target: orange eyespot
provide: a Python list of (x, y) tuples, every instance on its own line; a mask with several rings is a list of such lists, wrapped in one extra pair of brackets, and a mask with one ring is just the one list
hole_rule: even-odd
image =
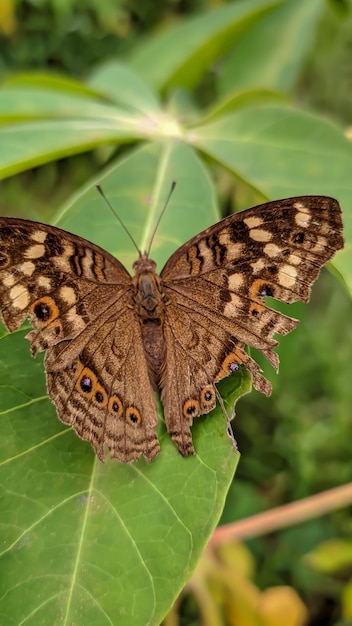
[(140, 412), (135, 407), (131, 406), (126, 408), (126, 420), (131, 423), (135, 425), (139, 425), (141, 423), (142, 419)]
[(226, 356), (222, 363), (221, 368), (216, 377), (215, 381), (221, 380), (221, 379), (238, 370), (240, 364), (246, 362), (246, 354), (242, 352), (242, 348), (243, 344), (238, 344), (235, 350), (231, 353)]
[(113, 413), (117, 418), (121, 417), (123, 413), (123, 407), (121, 399), (116, 395), (112, 395), (109, 400), (108, 407), (109, 412)]
[(211, 386), (207, 386), (201, 390), (200, 396), (201, 400), (201, 404), (206, 407), (215, 406), (215, 392), (213, 387)]
[(239, 368), (239, 363), (237, 361), (237, 355), (231, 354), (224, 359), (223, 365), (222, 363), (222, 368), (230, 373), (235, 371)]
[(257, 302), (253, 303), (250, 305), (249, 310), (249, 314), (255, 317), (260, 317), (261, 313), (263, 313), (266, 309), (267, 308), (263, 305)]
[(47, 325), (59, 316), (59, 310), (55, 302), (50, 296), (45, 296), (32, 303), (31, 308), (32, 313), (35, 317), (41, 324), (43, 326)]
[(274, 286), (266, 280), (260, 279), (256, 279), (252, 284), (250, 289), (249, 294), (250, 299), (260, 303), (263, 297), (275, 297), (275, 293)]
[(99, 382), (94, 372), (89, 367), (83, 367), (81, 363), (78, 360), (72, 364), (72, 370), (76, 371), (77, 377), (75, 388), (85, 399), (93, 400), (98, 407), (104, 408), (106, 406), (108, 399), (107, 393), (103, 387)]
[(187, 418), (193, 417), (199, 415), (200, 409), (198, 401), (191, 399), (189, 399), (184, 403), (182, 411), (183, 411), (183, 415)]
[(98, 383), (96, 375), (87, 367), (83, 367), (79, 375), (76, 383), (75, 388), (79, 393), (88, 399), (92, 397)]
[(99, 384), (97, 384), (93, 391), (94, 396), (94, 400), (97, 405), (102, 408), (106, 406), (107, 400), (107, 394), (103, 387)]

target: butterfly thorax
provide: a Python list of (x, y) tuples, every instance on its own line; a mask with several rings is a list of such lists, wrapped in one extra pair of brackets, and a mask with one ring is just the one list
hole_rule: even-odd
[(156, 271), (156, 263), (150, 259), (144, 254), (134, 263), (133, 267), (135, 274), (132, 280), (132, 284), (134, 288), (133, 301), (134, 299), (134, 308), (140, 322), (143, 344), (147, 360), (150, 379), (155, 390), (159, 390), (162, 366), (164, 362), (165, 352), (165, 346), (163, 329), (164, 317), (164, 296), (162, 291), (160, 278)]

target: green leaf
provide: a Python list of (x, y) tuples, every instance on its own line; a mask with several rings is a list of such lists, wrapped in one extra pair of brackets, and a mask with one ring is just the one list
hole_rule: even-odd
[[(31, 360), (22, 330), (0, 338), (0, 411), (2, 431), (0, 442), (1, 542), (1, 567), (6, 576), (0, 577), (0, 615), (6, 616), (6, 626), (49, 624), (140, 625), (159, 624), (193, 570), (220, 516), (238, 459), (226, 431), (226, 420), (219, 409), (196, 421), (192, 431), (197, 455), (186, 459), (181, 457), (167, 434), (161, 417), (158, 430), (162, 451), (149, 466), (144, 460), (125, 466), (109, 460), (103, 465), (96, 460), (90, 447), (56, 419), (54, 408), (46, 397), (42, 359)], [(183, 241), (215, 220), (217, 212), (213, 185), (205, 168), (192, 149), (181, 144), (162, 144), (138, 149), (112, 167), (99, 179), (106, 194), (142, 249), (147, 245), (173, 178), (179, 181), (156, 236), (151, 255), (161, 262)], [(90, 238), (117, 254), (128, 267), (136, 254), (127, 238), (97, 192), (88, 185), (61, 213), (58, 224)], [(240, 371), (225, 387), (226, 402), (229, 407), (242, 391), (248, 389), (248, 376)]]
[(158, 99), (155, 94), (141, 78), (134, 72), (130, 70), (127, 66), (117, 62), (111, 61), (103, 65), (92, 73), (88, 83), (92, 88), (109, 97), (118, 104), (122, 103), (126, 105), (130, 108), (134, 108), (148, 115), (160, 112), (160, 104)]
[(288, 108), (266, 106), (240, 110), (217, 119), (211, 123), (195, 127), (188, 135), (189, 141), (268, 198), (282, 198), (296, 195), (315, 194), (336, 197), (341, 203), (346, 214), (345, 225), (345, 237), (348, 245), (334, 259), (333, 263), (352, 291), (352, 260), (351, 256), (352, 224), (347, 218), (350, 210), (352, 158), (352, 149), (351, 145), (336, 126), (317, 116)]
[(130, 59), (135, 70), (157, 89), (167, 90), (174, 87), (191, 87), (198, 83), (213, 61), (230, 48), (237, 37), (276, 6), (281, 4), (282, 0), (244, 0), (227, 5), (185, 21), (142, 44)]
[(224, 94), (262, 87), (263, 89), (287, 92), (294, 84), (297, 79), (308, 50), (312, 42), (314, 31), (325, 3), (325, 0), (289, 0), (276, 8), (247, 31), (235, 42), (230, 53), (222, 66), (222, 70), (219, 76), (219, 91)]
[(51, 161), (90, 150), (99, 146), (116, 142), (125, 142), (143, 136), (143, 120), (130, 114), (123, 119), (118, 116), (104, 119), (75, 119), (64, 121), (34, 121), (23, 124), (15, 124), (0, 128), (0, 141), (2, 148), (0, 158), (0, 174), (2, 178)]
[[(105, 144), (124, 143), (137, 139), (152, 138), (158, 140), (165, 137), (181, 138), (182, 131), (176, 120), (160, 109), (157, 98), (137, 76), (125, 67), (118, 64), (108, 64), (92, 77), (91, 82), (95, 89), (93, 97), (91, 89), (78, 94), (76, 88), (70, 93), (61, 87), (60, 81), (53, 81), (53, 89), (40, 86), (40, 79), (29, 87), (24, 86), (23, 81), (11, 86), (4, 87), (0, 92), (0, 140), (2, 148), (0, 159), (0, 176), (4, 177), (64, 156), (68, 156), (92, 149)], [(113, 102), (107, 102), (107, 98), (119, 101), (119, 107)]]
[(199, 119), (200, 115), (193, 123), (207, 124), (214, 119), (233, 112), (238, 109), (248, 108), (252, 106), (257, 106), (269, 104), (287, 104), (287, 97), (282, 94), (281, 93), (264, 89), (249, 89), (241, 92), (235, 91), (228, 96), (221, 100), (219, 100), (206, 111), (201, 120)]
[(4, 123), (0, 128), (0, 140), (2, 147), (0, 159), (0, 175), (4, 177), (51, 160), (89, 150), (103, 144), (130, 141), (135, 138), (141, 138), (164, 133), (163, 123), (167, 132), (171, 130), (168, 120), (160, 115), (153, 119), (151, 110), (149, 115), (138, 112), (134, 109), (123, 109), (113, 104), (103, 103), (96, 98), (90, 98), (86, 96), (69, 95), (42, 89), (9, 88), (0, 91), (0, 119)]
[[(91, 112), (89, 99), (93, 99), (94, 106), (101, 100), (119, 104), (131, 110), (136, 109), (147, 114), (159, 112), (160, 104), (156, 96), (139, 76), (125, 65), (111, 60), (93, 71), (86, 84), (68, 77), (42, 73), (32, 73), (18, 74), (9, 77), (4, 81), (0, 99), (1, 109), (6, 113), (19, 111), (30, 118), (32, 108), (36, 115), (48, 113), (52, 116), (67, 116), (79, 113), (84, 116), (88, 116), (92, 113), (96, 114), (95, 108)], [(22, 89), (26, 95), (25, 103), (20, 97)], [(7, 106), (7, 100), (10, 96), (10, 107)], [(34, 103), (30, 100), (33, 93)], [(81, 98), (87, 97), (86, 102)], [(68, 96), (66, 100), (63, 94)]]
[(85, 84), (80, 81), (67, 76), (51, 74), (43, 72), (26, 72), (22, 73), (12, 74), (6, 77), (2, 84), (5, 88), (12, 87), (25, 87), (47, 89), (49, 90), (65, 92), (72, 94), (78, 94), (90, 96), (95, 96), (98, 94), (93, 90), (88, 88)]
[(98, 96), (93, 97), (85, 93), (80, 95), (64, 93), (60, 91), (37, 87), (25, 87), (16, 86), (3, 88), (0, 94), (0, 123), (41, 119), (69, 120), (76, 119), (102, 119), (127, 122), (132, 111), (125, 108), (119, 108), (114, 104), (110, 104), (100, 100)]

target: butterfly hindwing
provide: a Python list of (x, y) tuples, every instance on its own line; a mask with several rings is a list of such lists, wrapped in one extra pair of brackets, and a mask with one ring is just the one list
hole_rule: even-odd
[[(90, 441), (99, 459), (104, 460), (104, 443), (108, 447), (110, 456), (124, 463), (136, 460), (143, 455), (150, 462), (159, 451), (160, 447), (155, 431), (157, 423), (157, 415), (155, 395), (151, 387), (142, 343), (139, 339), (139, 324), (130, 308), (115, 305), (113, 313), (99, 319), (99, 324), (94, 324), (94, 337), (85, 342), (85, 346), (74, 360), (63, 358), (63, 353), (71, 347), (62, 342), (47, 351), (45, 361), (49, 394), (55, 403), (59, 417), (64, 422), (70, 424), (81, 438)], [(68, 362), (66, 366), (58, 368), (57, 363), (64, 360)]]

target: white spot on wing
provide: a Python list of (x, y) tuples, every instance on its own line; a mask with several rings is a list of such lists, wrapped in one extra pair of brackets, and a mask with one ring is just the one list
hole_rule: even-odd
[(257, 260), (257, 261), (250, 264), (252, 268), (254, 274), (256, 274), (262, 270), (266, 265), (265, 259), (261, 258)]
[(32, 275), (35, 270), (35, 264), (31, 261), (25, 261), (18, 267), (19, 271), (23, 273), (26, 276), (32, 276)]
[(240, 273), (234, 273), (229, 276), (229, 289), (235, 291), (241, 288), (242, 284), (243, 286), (244, 279), (243, 275)]
[(73, 288), (69, 286), (62, 286), (60, 289), (60, 296), (68, 305), (72, 305), (76, 303), (77, 298), (75, 292)]
[(16, 285), (12, 287), (9, 293), (10, 297), (12, 301), (12, 305), (16, 308), (23, 310), (29, 305), (30, 299), (28, 290), (24, 287), (20, 285)]
[(299, 211), (295, 216), (295, 221), (297, 225), (302, 227), (304, 228), (308, 227), (311, 220), (311, 216), (309, 212), (305, 212)]
[(42, 244), (36, 244), (32, 246), (31, 246), (25, 251), (24, 256), (29, 259), (34, 259), (41, 258), (45, 253), (45, 246)]
[(243, 221), (247, 226), (250, 229), (252, 229), (262, 225), (263, 223), (263, 219), (257, 216), (250, 216), (252, 217), (245, 218)]
[(38, 243), (44, 243), (46, 239), (47, 235), (47, 233), (41, 230), (37, 230), (31, 234), (31, 239), (37, 242)]
[(14, 285), (15, 279), (14, 275), (12, 274), (7, 274), (3, 279), (3, 285), (6, 287), (11, 287)]
[(269, 231), (261, 229), (257, 229), (255, 228), (249, 231), (249, 235), (254, 241), (261, 242), (268, 242), (270, 241), (272, 237), (272, 233)]
[(272, 258), (277, 256), (282, 252), (282, 248), (281, 248), (274, 243), (269, 243), (264, 246), (264, 253), (268, 256)]
[(278, 272), (278, 281), (280, 285), (286, 288), (290, 288), (295, 284), (297, 275), (297, 269), (290, 265), (283, 265)]
[(52, 286), (51, 280), (47, 277), (43, 276), (39, 276), (38, 280), (38, 284), (39, 286), (44, 288), (50, 290)]
[(303, 203), (299, 202), (295, 202), (293, 205), (296, 209), (302, 212), (306, 212), (306, 213), (310, 214), (310, 211)]
[(292, 253), (293, 254), (290, 254), (287, 260), (288, 260), (288, 264), (289, 263), (292, 265), (298, 265), (302, 262), (302, 258), (301, 257), (297, 255)]
[(237, 316), (242, 307), (242, 301), (240, 297), (235, 295), (236, 294), (231, 294), (231, 301), (226, 304), (224, 311), (224, 315), (228, 317), (233, 317)]

